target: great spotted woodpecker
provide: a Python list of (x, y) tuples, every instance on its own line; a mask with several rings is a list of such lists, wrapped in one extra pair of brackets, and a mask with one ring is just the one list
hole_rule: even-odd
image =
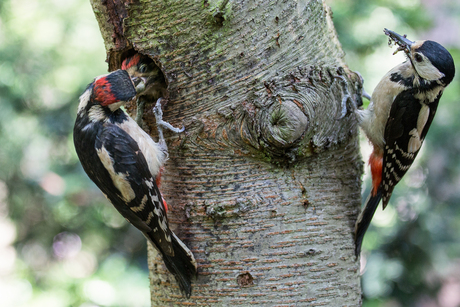
[(389, 36), (390, 44), (393, 40), (398, 46), (397, 52), (404, 51), (407, 57), (406, 61), (389, 71), (378, 84), (372, 95), (370, 104), (366, 110), (357, 110), (360, 125), (373, 147), (373, 151), (369, 159), (372, 177), (372, 189), (366, 204), (355, 225), (356, 256), (360, 253), (363, 238), (381, 198), (385, 209), (388, 203), (394, 188), (411, 166), (419, 151), (433, 119), (443, 91), (452, 80), (455, 73), (454, 63), (451, 55), (444, 47), (434, 41), (426, 40), (413, 42), (395, 32), (385, 29), (384, 33)]
[[(160, 140), (157, 144), (120, 107), (128, 101), (132, 100), (136, 95), (136, 86), (146, 80), (141, 80), (135, 77), (131, 78), (126, 70), (118, 70), (108, 74), (97, 77), (86, 89), (81, 96), (74, 128), (74, 142), (77, 154), (86, 173), (114, 206), (127, 220), (141, 231), (161, 254), (167, 268), (175, 277), (182, 291), (189, 297), (191, 293), (191, 279), (196, 273), (196, 264), (193, 254), (177, 236), (169, 229), (166, 209), (166, 205), (158, 188), (157, 181), (161, 169), (168, 156), (166, 145), (160, 133)], [(161, 117), (161, 99), (158, 100), (154, 110), (159, 130), (161, 133), (161, 126), (166, 126)], [(146, 89), (144, 85), (139, 87)]]

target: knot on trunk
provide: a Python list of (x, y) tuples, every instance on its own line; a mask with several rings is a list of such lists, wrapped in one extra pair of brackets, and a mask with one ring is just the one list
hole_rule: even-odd
[(295, 103), (291, 101), (285, 101), (278, 105), (274, 105), (262, 116), (260, 124), (261, 124), (261, 138), (266, 141), (267, 145), (282, 149), (291, 147), (299, 140), (308, 127), (309, 122), (307, 117)]
[(236, 124), (237, 129), (234, 130), (245, 144), (251, 146), (250, 152), (254, 154), (254, 149), (265, 157), (271, 162), (282, 160), (292, 162), (327, 149), (344, 141), (356, 134), (357, 124), (355, 112), (357, 106), (361, 104), (362, 84), (360, 76), (344, 67), (322, 67), (308, 66), (298, 68), (281, 77), (276, 77), (262, 83), (259, 89), (255, 91), (253, 96), (233, 108), (232, 124)]

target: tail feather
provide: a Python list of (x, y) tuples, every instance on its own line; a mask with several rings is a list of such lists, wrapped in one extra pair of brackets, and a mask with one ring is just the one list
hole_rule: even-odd
[(360, 254), (362, 243), (365, 233), (367, 230), (373, 217), (379, 203), (382, 197), (382, 191), (380, 187), (375, 195), (371, 195), (375, 193), (370, 193), (369, 198), (367, 199), (365, 207), (360, 214), (355, 225), (355, 252), (356, 258)]
[(192, 253), (180, 239), (171, 231), (172, 246), (173, 246), (174, 253), (173, 257), (164, 253), (160, 250), (164, 262), (168, 270), (173, 274), (177, 281), (179, 285), (181, 290), (186, 296), (188, 299), (191, 295), (191, 291), (192, 289), (191, 284), (192, 278), (196, 276), (197, 271), (197, 267), (195, 259)]

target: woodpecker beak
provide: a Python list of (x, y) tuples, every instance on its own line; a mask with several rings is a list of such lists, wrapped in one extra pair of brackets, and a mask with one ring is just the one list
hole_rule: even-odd
[(137, 77), (133, 77), (131, 78), (133, 83), (134, 83), (134, 86), (137, 87), (142, 80), (140, 79), (142, 78)]
[(411, 47), (414, 42), (411, 41), (407, 39), (405, 35), (403, 36), (385, 28), (384, 31), (385, 35), (389, 36), (390, 42), (393, 41), (398, 45), (398, 49), (395, 53), (399, 51), (403, 51), (407, 53), (409, 53), (411, 49)]
[(132, 77), (132, 81), (134, 84), (137, 94), (142, 93), (146, 88), (146, 86), (147, 78), (141, 77), (134, 76), (136, 77)]

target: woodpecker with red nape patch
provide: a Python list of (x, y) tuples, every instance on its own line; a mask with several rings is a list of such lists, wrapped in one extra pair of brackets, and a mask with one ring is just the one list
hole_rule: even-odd
[(437, 107), (443, 91), (452, 80), (455, 74), (455, 69), (452, 57), (446, 49), (438, 43), (428, 40), (414, 42), (386, 28), (384, 32), (389, 38), (390, 46), (393, 41), (398, 45), (397, 51), (404, 51), (407, 57), (406, 61), (389, 71), (378, 84), (372, 95), (370, 104), (366, 110), (357, 110), (360, 125), (373, 147), (373, 151), (369, 159), (372, 177), (372, 189), (366, 204), (357, 221), (355, 226), (356, 256), (360, 253), (363, 238), (378, 205), (382, 198), (383, 210), (387, 205), (394, 188), (411, 166), (421, 147), (436, 112)]
[(189, 297), (191, 293), (191, 278), (196, 275), (196, 262), (192, 253), (169, 228), (165, 203), (157, 185), (160, 171), (168, 156), (166, 144), (163, 138), (161, 127), (170, 127), (162, 120), (161, 99), (157, 101), (154, 111), (156, 117), (160, 140), (157, 144), (120, 107), (137, 95), (136, 88), (147, 89), (140, 83), (148, 81), (130, 77), (126, 70), (119, 70), (97, 77), (86, 89), (81, 96), (74, 128), (74, 144), (83, 168), (89, 177), (94, 182), (113, 205), (127, 220), (141, 231), (161, 254), (167, 268), (175, 277), (182, 291)]
[(167, 85), (163, 74), (158, 66), (154, 63), (152, 59), (144, 55), (138, 53), (125, 59), (122, 63), (121, 69), (126, 70), (132, 78), (139, 78), (142, 82), (135, 88), (140, 92), (137, 98), (136, 122), (142, 127), (142, 120), (144, 112), (144, 108), (146, 101), (156, 101), (160, 98), (167, 98), (168, 94), (167, 89)]

